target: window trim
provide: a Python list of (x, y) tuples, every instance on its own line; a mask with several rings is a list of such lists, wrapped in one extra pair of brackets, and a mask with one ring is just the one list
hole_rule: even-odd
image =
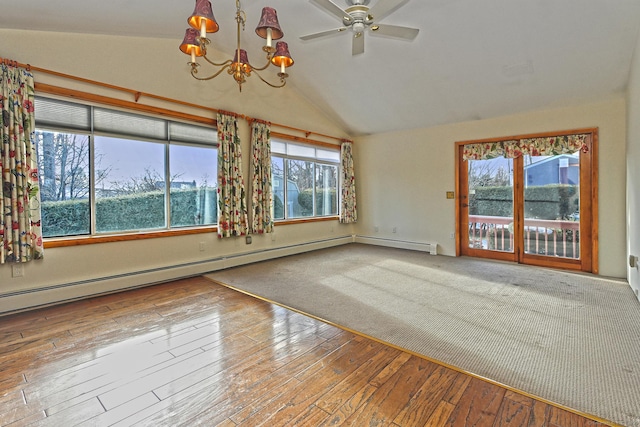
[[(315, 165), (327, 165), (337, 167), (338, 173), (336, 187), (336, 205), (338, 213), (330, 215), (317, 215), (309, 217), (289, 218), (286, 217), (281, 219), (275, 217), (273, 220), (274, 225), (284, 225), (318, 221), (339, 220), (340, 216), (340, 204), (341, 200), (340, 181), (340, 174), (341, 164), (340, 159), (334, 163), (328, 160), (308, 157), (304, 157), (293, 155), (289, 155), (281, 153), (272, 153), (272, 157), (282, 158), (286, 164), (286, 160), (307, 161), (312, 161), (314, 164), (314, 193), (315, 191)], [(297, 144), (308, 145), (315, 147), (328, 148), (336, 151), (340, 155), (341, 146), (337, 144), (332, 144), (320, 141), (280, 133), (272, 131), (270, 134), (272, 141), (273, 139), (289, 141)], [(314, 200), (314, 212), (315, 210), (315, 198)]]
[[(68, 102), (78, 102), (90, 105), (112, 107), (127, 112), (136, 112), (183, 122), (206, 126), (217, 127), (217, 122), (215, 115), (208, 117), (163, 108), (91, 93), (42, 83), (36, 83), (36, 96), (44, 96)], [(44, 248), (51, 248), (130, 241), (210, 233), (216, 234), (219, 226), (215, 225), (184, 229), (150, 231), (96, 236), (49, 237), (43, 239)], [(330, 143), (292, 135), (271, 130), (271, 136), (281, 139), (333, 149), (340, 149), (340, 143)], [(288, 225), (339, 220), (339, 214), (332, 216), (280, 220), (274, 222), (274, 226), (284, 226)], [(176, 101), (180, 105), (184, 105), (190, 109), (195, 105)], [(76, 131), (78, 130), (58, 128), (58, 131)], [(304, 131), (309, 135), (324, 135)], [(44, 128), (55, 131), (46, 126)]]

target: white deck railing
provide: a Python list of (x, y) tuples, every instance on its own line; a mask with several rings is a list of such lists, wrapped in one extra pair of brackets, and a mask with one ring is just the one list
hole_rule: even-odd
[[(524, 219), (524, 226), (525, 252), (528, 253), (579, 259), (579, 231), (580, 223), (576, 221), (564, 220), (554, 220)], [(513, 250), (513, 231), (511, 227), (514, 219), (509, 217), (469, 215), (469, 244), (471, 248), (491, 249), (509, 252)]]

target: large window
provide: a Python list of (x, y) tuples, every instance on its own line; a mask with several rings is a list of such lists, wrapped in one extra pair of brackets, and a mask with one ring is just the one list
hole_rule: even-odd
[(217, 172), (216, 129), (79, 104), (43, 98), (36, 98), (36, 141), (42, 193), (42, 223), (44, 237), (78, 236), (166, 229), (181, 227), (212, 225), (216, 223), (216, 176)]
[(272, 140), (271, 144), (274, 204), (274, 219), (278, 220), (314, 217), (333, 216), (338, 214), (338, 170), (340, 158), (339, 149), (325, 149), (312, 146)]

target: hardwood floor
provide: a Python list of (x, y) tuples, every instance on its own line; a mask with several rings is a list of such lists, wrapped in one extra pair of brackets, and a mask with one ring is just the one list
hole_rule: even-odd
[(198, 425), (213, 426), (318, 426), (341, 425), (366, 426), (593, 426), (604, 425), (330, 325), (218, 285), (205, 278), (194, 278), (8, 316), (0, 318), (0, 426), (85, 426), (187, 426)]

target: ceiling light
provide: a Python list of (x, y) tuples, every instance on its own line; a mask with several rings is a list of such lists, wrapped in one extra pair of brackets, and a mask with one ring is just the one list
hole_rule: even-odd
[[(242, 49), (240, 35), (245, 26), (246, 17), (245, 12), (241, 9), (240, 0), (236, 0), (237, 44), (233, 58), (220, 63), (210, 60), (207, 56), (207, 47), (211, 42), (206, 34), (218, 32), (219, 28), (212, 11), (210, 0), (196, 0), (194, 12), (187, 20), (190, 27), (186, 30), (184, 39), (179, 49), (190, 57), (191, 75), (198, 80), (210, 80), (216, 77), (226, 70), (229, 75), (233, 76), (241, 91), (242, 85), (253, 71), (265, 84), (275, 88), (283, 87), (286, 83), (287, 74), (285, 69), (294, 63), (289, 52), (287, 43), (280, 41), (273, 47), (273, 40), (278, 40), (282, 38), (284, 34), (278, 22), (276, 10), (269, 7), (264, 7), (260, 21), (255, 31), (258, 36), (266, 40), (263, 50), (266, 54), (266, 64), (260, 68), (250, 64), (246, 50)], [(280, 81), (276, 83), (269, 82), (258, 73), (265, 70), (272, 64), (279, 68), (278, 76)], [(196, 62), (196, 58), (203, 58), (210, 66), (217, 67), (211, 75), (204, 77), (197, 76), (200, 65)]]

